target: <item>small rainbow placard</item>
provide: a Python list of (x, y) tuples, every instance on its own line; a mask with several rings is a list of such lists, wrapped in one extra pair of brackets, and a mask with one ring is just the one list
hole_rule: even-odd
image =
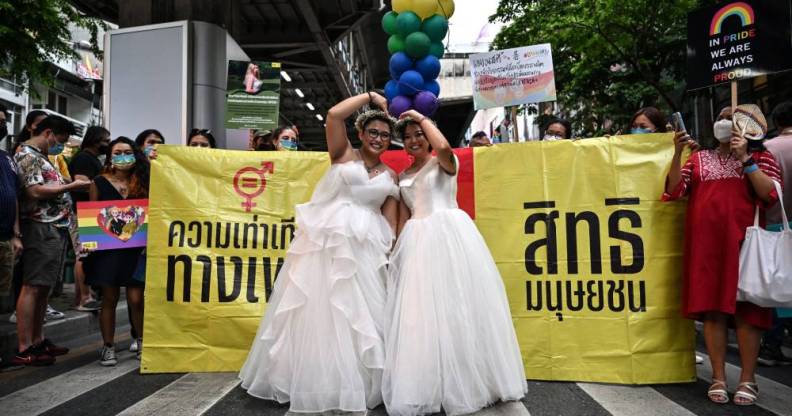
[(752, 6), (744, 2), (735, 2), (727, 5), (718, 10), (711, 21), (709, 35), (713, 36), (721, 33), (723, 24), (726, 19), (732, 16), (736, 16), (740, 18), (742, 27), (754, 24), (755, 20), (755, 14)]
[(80, 240), (84, 248), (94, 251), (141, 247), (146, 247), (147, 241), (148, 199), (137, 199), (135, 200), (126, 200), (79, 202), (77, 206), (78, 226)]

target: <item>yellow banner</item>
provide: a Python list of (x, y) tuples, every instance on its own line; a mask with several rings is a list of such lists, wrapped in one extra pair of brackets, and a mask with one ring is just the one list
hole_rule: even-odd
[[(592, 381), (637, 384), (684, 382), (695, 380), (693, 322), (681, 318), (679, 301), (685, 204), (659, 202), (673, 149), (669, 134), (569, 141), (510, 144), (474, 149), (475, 218), (504, 278), (528, 379)], [(330, 164), (325, 153), (283, 152), (238, 152), (162, 146), (153, 168), (149, 224), (143, 373), (176, 372), (238, 371), (245, 359), (294, 231), (294, 205), (308, 200), (315, 185)]]
[(282, 266), (286, 251), (295, 233), (294, 206), (309, 200), (315, 185), (330, 165), (325, 153), (291, 152), (240, 152), (169, 146), (160, 146), (152, 168), (147, 256), (147, 272), (145, 300), (144, 349), (141, 366), (142, 373), (237, 371), (244, 361), (265, 308), (265, 301), (270, 295), (277, 271)]
[(497, 263), (506, 286), (528, 379), (589, 381), (635, 384), (686, 382), (695, 380), (693, 322), (680, 317), (680, 291), (685, 203), (659, 202), (673, 149), (671, 135), (661, 134), (581, 140), (501, 145), (474, 150), (476, 221)]

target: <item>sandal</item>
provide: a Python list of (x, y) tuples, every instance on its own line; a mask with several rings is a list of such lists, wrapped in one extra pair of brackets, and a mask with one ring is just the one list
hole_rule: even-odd
[(734, 396), (734, 404), (741, 406), (747, 406), (754, 405), (758, 397), (759, 392), (758, 385), (754, 382), (741, 382), (738, 386)]
[(713, 379), (713, 382), (708, 390), (707, 395), (710, 401), (714, 403), (721, 404), (725, 404), (729, 402), (729, 398), (725, 381)]

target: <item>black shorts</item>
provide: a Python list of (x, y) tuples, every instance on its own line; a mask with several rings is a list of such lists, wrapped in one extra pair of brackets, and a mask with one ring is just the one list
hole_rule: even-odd
[(24, 249), (22, 256), (22, 277), (24, 285), (53, 287), (63, 275), (69, 240), (68, 229), (60, 228), (48, 223), (43, 223), (32, 221), (25, 221), (21, 225), (23, 235), (22, 240)]

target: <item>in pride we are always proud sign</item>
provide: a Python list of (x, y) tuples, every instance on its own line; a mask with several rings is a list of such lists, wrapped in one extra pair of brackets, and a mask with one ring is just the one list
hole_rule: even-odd
[(726, 82), (749, 78), (792, 69), (792, 19), (790, 11), (790, 0), (769, 1), (745, 0), (725, 3), (693, 11), (688, 15), (687, 76), (688, 89), (699, 89)]

